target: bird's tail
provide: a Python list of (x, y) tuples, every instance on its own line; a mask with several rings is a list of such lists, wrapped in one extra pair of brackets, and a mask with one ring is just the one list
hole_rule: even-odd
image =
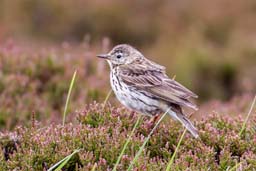
[(187, 117), (181, 113), (177, 113), (173, 111), (169, 110), (168, 114), (182, 123), (185, 128), (196, 138), (200, 137), (199, 136), (198, 131), (194, 126), (189, 120), (190, 119), (185, 118)]

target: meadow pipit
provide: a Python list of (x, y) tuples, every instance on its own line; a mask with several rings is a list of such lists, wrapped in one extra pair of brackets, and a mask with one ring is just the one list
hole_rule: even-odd
[(165, 67), (164, 67), (153, 62), (144, 57), (138, 50), (129, 45), (122, 44), (116, 46), (107, 54), (98, 55), (98, 57), (106, 59), (109, 64), (111, 69), (110, 78), (111, 86), (117, 98), (123, 105), (132, 110), (151, 116), (156, 116), (170, 109), (168, 113), (170, 116), (179, 121), (188, 129), (193, 136), (197, 138), (199, 136), (197, 129), (193, 125), (186, 117), (183, 113), (182, 107), (188, 107), (193, 109), (197, 109), (196, 105), (189, 101), (189, 97), (196, 97), (198, 96), (174, 80), (169, 78), (166, 74)]

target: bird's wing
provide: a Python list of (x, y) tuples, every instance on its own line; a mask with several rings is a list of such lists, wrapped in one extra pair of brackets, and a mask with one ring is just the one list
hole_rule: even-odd
[(169, 78), (168, 77), (165, 73), (165, 71), (164, 67), (159, 67), (160, 65), (154, 66), (156, 65), (147, 65), (139, 63), (136, 64), (132, 63), (134, 64), (130, 65), (121, 66), (119, 70), (119, 77), (129, 86), (135, 87), (140, 90), (148, 92), (157, 97), (174, 104), (190, 107), (194, 109), (197, 109), (196, 105), (188, 100), (191, 96), (196, 98), (198, 96), (174, 80)]

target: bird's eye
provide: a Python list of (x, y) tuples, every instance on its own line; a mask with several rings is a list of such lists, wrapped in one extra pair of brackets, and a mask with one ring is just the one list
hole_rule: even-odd
[(121, 53), (120, 55), (119, 53), (116, 57), (119, 59), (122, 57)]

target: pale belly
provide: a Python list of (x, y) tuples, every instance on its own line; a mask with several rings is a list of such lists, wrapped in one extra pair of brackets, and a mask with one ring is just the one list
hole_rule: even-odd
[(162, 103), (158, 100), (153, 99), (150, 97), (144, 92), (139, 91), (132, 87), (127, 86), (126, 84), (122, 82), (117, 78), (111, 74), (111, 86), (118, 100), (126, 107), (130, 109), (138, 112), (142, 114), (145, 114), (151, 116), (158, 114), (162, 112), (161, 107)]

